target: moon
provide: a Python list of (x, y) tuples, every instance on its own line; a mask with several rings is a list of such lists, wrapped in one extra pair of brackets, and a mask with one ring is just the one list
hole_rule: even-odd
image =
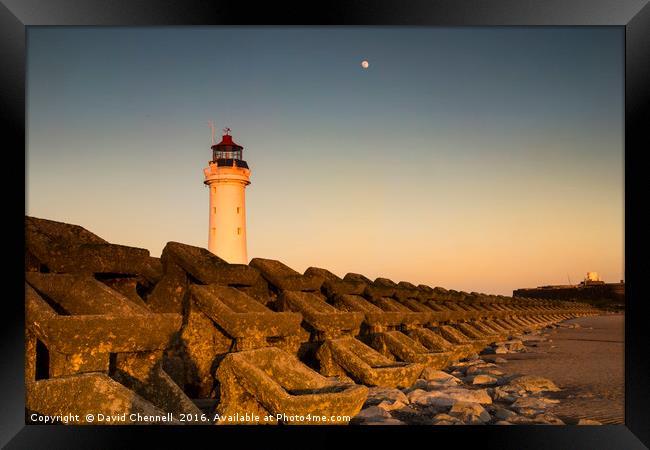
[(367, 69), (369, 66), (369, 62), (367, 60), (363, 60), (361, 63), (361, 67), (364, 69)]

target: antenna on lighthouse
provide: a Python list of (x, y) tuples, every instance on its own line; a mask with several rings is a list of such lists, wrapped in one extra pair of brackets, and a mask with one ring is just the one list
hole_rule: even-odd
[(215, 143), (215, 126), (213, 121), (209, 119), (208, 124), (211, 130), (211, 142), (213, 146)]

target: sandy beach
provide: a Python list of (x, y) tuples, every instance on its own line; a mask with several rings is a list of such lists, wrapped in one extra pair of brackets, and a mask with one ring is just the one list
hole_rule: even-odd
[(554, 408), (554, 413), (568, 424), (575, 423), (580, 418), (596, 420), (604, 424), (624, 423), (624, 314), (613, 314), (567, 320), (554, 329), (546, 330), (541, 334), (549, 340), (530, 341), (526, 343), (528, 352), (481, 356), (486, 360), (492, 360), (497, 356), (509, 361), (498, 365), (508, 375), (520, 374), (542, 376), (555, 382), (562, 390), (548, 397), (560, 399), (560, 403)]

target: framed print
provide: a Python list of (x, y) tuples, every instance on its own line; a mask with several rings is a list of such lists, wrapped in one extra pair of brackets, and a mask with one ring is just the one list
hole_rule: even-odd
[(250, 437), (305, 445), (313, 439), (335, 445), (357, 434), (369, 443), (450, 437), (462, 444), (487, 442), (501, 448), (643, 448), (648, 445), (647, 374), (641, 292), (645, 234), (639, 217), (641, 156), (647, 145), (650, 9), (646, 1), (546, 2), (333, 2), (310, 8), (298, 3), (254, 7), (244, 2), (88, 2), (4, 0), (0, 10), (7, 197), (7, 242), (18, 260), (6, 268), (12, 292), (5, 303), (2, 442), (8, 448), (113, 448), (140, 437), (156, 445), (179, 446), (194, 439), (247, 441)]

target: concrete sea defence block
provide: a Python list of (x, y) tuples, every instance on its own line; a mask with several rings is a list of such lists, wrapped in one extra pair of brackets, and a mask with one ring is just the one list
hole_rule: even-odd
[(145, 297), (145, 302), (150, 310), (160, 313), (173, 313), (182, 314), (190, 283), (187, 273), (183, 268), (171, 261), (165, 261), (164, 266), (164, 272), (159, 282), (155, 285), (150, 294)]
[(399, 289), (397, 293), (399, 298), (411, 298), (418, 299), (422, 296), (422, 291), (418, 287), (411, 283), (406, 281), (401, 281), (396, 284)]
[(444, 307), (452, 312), (451, 317), (451, 322), (465, 321), (475, 317), (477, 315), (472, 314), (460, 305), (458, 301), (449, 300), (444, 302)]
[[(216, 413), (225, 418), (232, 417), (239, 423), (265, 423), (264, 417), (269, 415), (272, 419), (266, 423), (304, 424), (345, 424), (349, 421), (342, 416), (354, 417), (360, 410), (368, 395), (368, 390), (365, 386), (331, 381), (306, 366), (296, 357), (276, 348), (265, 348), (249, 351), (229, 354), (220, 365), (217, 374), (221, 387), (221, 399)], [(330, 416), (341, 417), (338, 421), (330, 421)], [(240, 416), (246, 418), (247, 413), (249, 420), (239, 420)], [(225, 420), (224, 424), (233, 423)], [(322, 421), (323, 416), (328, 418)]]
[(113, 273), (139, 275), (143, 270), (143, 266), (149, 265), (149, 250), (114, 244), (82, 244), (65, 251), (65, 254), (53, 253), (46, 263), (52, 272), (67, 273)]
[(476, 310), (466, 305), (461, 301), (455, 301), (457, 302), (450, 301), (452, 302), (447, 302), (445, 306), (446, 306), (450, 309), (455, 311), (459, 313), (459, 320), (465, 321), (470, 320), (475, 320), (480, 318), (480, 313)]
[(508, 337), (507, 336), (512, 333), (511, 329), (504, 327), (498, 324), (495, 319), (486, 319), (479, 321), (472, 323), (479, 331), (483, 330), (487, 333), (491, 333), (495, 334), (500, 338)]
[(148, 270), (144, 267), (150, 265), (148, 250), (144, 249), (114, 244), (110, 243), (79, 226), (25, 216), (26, 250), (31, 269), (38, 267), (40, 271), (63, 273), (115, 273), (136, 275)]
[(331, 272), (325, 269), (313, 267), (309, 267), (304, 274), (310, 276), (320, 277), (324, 280), (320, 290), (327, 296), (331, 298), (337, 295), (350, 294), (354, 294), (358, 295), (362, 294), (365, 289), (366, 284), (359, 281), (343, 280)]
[(113, 378), (161, 410), (174, 413), (178, 418), (178, 414), (201, 414), (201, 410), (192, 402), (178, 385), (163, 369), (161, 365), (162, 352), (142, 352), (127, 354), (123, 353), (117, 355), (114, 372), (111, 374)]
[(361, 274), (355, 273), (347, 273), (344, 277), (343, 279), (347, 281), (358, 282), (362, 283), (366, 285), (369, 285), (373, 283), (370, 279)]
[(484, 339), (488, 340), (488, 341), (497, 339), (497, 334), (492, 332), (493, 333), (486, 333), (478, 329), (473, 326), (473, 322), (461, 322), (454, 324), (455, 329), (456, 328), (471, 339), (479, 340)]
[(114, 291), (116, 291), (123, 295), (134, 303), (140, 306), (146, 310), (150, 310), (147, 305), (139, 294), (138, 291), (140, 287), (140, 281), (139, 277), (125, 276), (120, 276), (116, 277), (113, 276), (109, 277), (100, 277), (99, 281), (107, 286)]
[(421, 363), (428, 367), (439, 369), (446, 367), (454, 358), (453, 352), (435, 351), (431, 351), (415, 340), (400, 331), (389, 331), (391, 332), (374, 333), (370, 339), (370, 346), (389, 358), (407, 362)]
[(164, 262), (171, 261), (181, 267), (196, 280), (203, 284), (233, 285), (242, 286), (254, 286), (262, 281), (259, 272), (254, 268), (244, 264), (230, 264), (225, 261), (204, 248), (192, 246), (176, 242), (168, 242), (163, 250), (161, 258)]
[(427, 328), (416, 328), (407, 332), (407, 335), (418, 342), (430, 351), (435, 352), (447, 352), (451, 353), (450, 361), (463, 359), (475, 353), (474, 346), (470, 344), (453, 344), (445, 339), (439, 334)]
[(215, 371), (219, 364), (228, 353), (269, 346), (276, 346), (292, 353), (296, 353), (302, 341), (306, 339), (300, 325), (302, 318), (300, 314), (289, 312), (274, 312), (238, 289), (226, 286), (193, 284), (188, 290), (188, 297), (185, 309), (185, 322), (178, 336), (172, 343), (165, 353), (164, 365), (165, 369), (179, 385), (194, 398), (212, 398), (216, 393)]
[[(29, 279), (48, 295), (46, 301), (30, 284), (26, 284), (26, 384), (91, 372), (110, 374), (116, 370), (129, 376), (123, 379), (125, 388), (131, 388), (168, 412), (188, 412), (192, 406), (190, 399), (158, 368), (164, 351), (181, 325), (181, 316), (174, 314), (154, 314), (143, 308), (125, 309), (123, 296), (116, 292), (112, 292), (113, 298), (110, 302), (111, 290), (92, 278), (64, 275), (46, 274), (30, 274)], [(57, 312), (48, 302), (61, 310)], [(115, 363), (111, 368), (111, 357)], [(134, 322), (139, 326), (134, 329)]]
[(160, 258), (150, 256), (142, 266), (140, 276), (150, 282), (153, 286), (160, 280), (163, 274), (163, 266)]
[(427, 311), (414, 311), (393, 298), (387, 297), (374, 297), (369, 300), (385, 312), (399, 312), (404, 314), (402, 324), (407, 327), (418, 327), (431, 322), (433, 317), (431, 313)]
[(508, 313), (498, 305), (494, 304), (482, 304), (483, 308), (489, 311), (489, 315), (486, 317), (492, 319), (501, 318), (505, 317)]
[(407, 314), (401, 311), (385, 311), (380, 308), (361, 296), (355, 295), (336, 295), (331, 303), (338, 309), (342, 311), (359, 312), (364, 315), (364, 323), (371, 332), (380, 332), (399, 327), (406, 321)]
[(409, 309), (416, 312), (424, 312), (430, 314), (433, 320), (434, 315), (437, 311), (433, 310), (432, 308), (428, 306), (424, 303), (412, 297), (399, 299), (400, 303), (405, 306)]
[[(128, 300), (115, 291), (111, 302), (111, 290), (92, 278), (74, 275), (40, 274), (33, 273), (28, 277), (47, 297), (47, 302), (30, 284), (26, 284), (26, 385), (45, 386), (60, 386), (46, 382), (81, 374), (102, 372), (106, 375), (112, 375), (123, 382), (121, 387), (115, 388), (123, 393), (130, 388), (167, 412), (177, 413), (190, 411), (193, 405), (180, 388), (173, 383), (159, 368), (163, 351), (181, 326), (181, 316), (174, 314), (155, 314), (142, 307), (128, 309)], [(104, 385), (99, 382), (93, 385), (99, 389)], [(123, 372), (127, 377), (118, 377)], [(138, 328), (134, 329), (134, 323), (138, 323)]]
[(315, 337), (319, 341), (344, 335), (355, 335), (359, 333), (361, 323), (364, 319), (363, 313), (355, 312), (342, 311), (327, 303), (318, 296), (309, 292), (283, 291), (278, 300), (279, 308), (285, 311), (294, 311), (302, 314), (303, 320), (318, 333)]
[(162, 419), (157, 424), (182, 424), (176, 420), (165, 421), (161, 418), (170, 418), (167, 413), (141, 397), (132, 391), (103, 373), (89, 373), (36, 381), (26, 384), (26, 400), (25, 405), (28, 412), (28, 419), (32, 413), (50, 416), (66, 416), (70, 414), (78, 415), (78, 419), (69, 424), (96, 425), (97, 421), (89, 422), (85, 419), (88, 413), (96, 417), (99, 412), (107, 416), (114, 416), (116, 420), (102, 421), (102, 425), (144, 424), (148, 422), (131, 420), (131, 413), (154, 418), (158, 417)]
[(438, 310), (440, 322), (455, 322), (461, 320), (465, 320), (466, 316), (465, 311), (459, 309), (453, 306), (452, 302), (446, 301), (442, 302), (435, 300), (437, 301), (429, 301), (425, 304), (433, 309)]
[(407, 387), (413, 384), (425, 366), (418, 363), (395, 362), (386, 357), (357, 339), (350, 337), (327, 340), (319, 349), (316, 355), (321, 365), (321, 373), (327, 376), (333, 376), (344, 374), (359, 383), (370, 386), (401, 387)]
[(439, 333), (445, 339), (454, 344), (467, 344), (471, 345), (474, 350), (474, 353), (477, 353), (488, 345), (487, 340), (481, 339), (473, 339), (469, 337), (455, 328), (449, 325), (442, 325), (437, 327), (434, 331)]
[(397, 289), (396, 287), (381, 285), (370, 284), (366, 286), (364, 290), (363, 295), (368, 298), (379, 297), (391, 297), (395, 296)]
[(267, 346), (267, 338), (284, 337), (297, 334), (302, 320), (301, 314), (289, 312), (274, 312), (247, 295), (232, 287), (213, 285), (191, 285), (190, 294), (202, 312), (234, 339), (247, 341), (246, 349)]
[[(114, 312), (121, 307), (107, 307), (108, 313), (99, 314), (97, 303), (91, 305), (92, 314), (83, 314), (83, 303), (78, 299), (66, 300), (64, 304), (69, 308), (76, 307), (80, 314), (72, 315), (68, 311), (58, 312), (35, 291), (30, 285), (26, 284), (26, 327), (51, 350), (68, 355), (144, 351), (165, 348), (169, 343), (172, 335), (180, 329), (181, 317), (176, 314), (157, 314), (149, 312)], [(120, 296), (116, 292), (115, 303), (119, 305)], [(136, 333), (133, 326), (134, 322), (139, 325)], [(48, 297), (52, 301), (57, 297)], [(60, 304), (52, 303), (55, 307)]]
[(423, 301), (422, 304), (433, 311), (432, 316), (431, 323), (445, 323), (451, 321), (453, 313), (450, 309), (446, 308), (442, 303), (432, 300)]
[(249, 265), (257, 269), (265, 279), (279, 291), (287, 290), (290, 291), (319, 291), (323, 282), (323, 278), (315, 275), (303, 275), (287, 266), (279, 261), (259, 258), (255, 258), (250, 261)]
[(234, 351), (236, 341), (215, 325), (213, 321), (205, 314), (201, 310), (194, 301), (190, 301), (185, 314), (184, 323), (180, 332), (174, 339), (166, 350), (163, 361), (163, 367), (180, 387), (192, 398), (209, 398), (215, 396), (215, 383), (214, 372), (219, 363), (228, 352)]
[(104, 244), (109, 242), (80, 226), (56, 221), (27, 216), (25, 216), (25, 227), (26, 235), (31, 238), (32, 248), (36, 249), (35, 255), (38, 257), (41, 252), (47, 253), (47, 247), (54, 239), (73, 244), (81, 244), (85, 243), (96, 244)]
[(71, 315), (112, 314), (118, 315), (123, 314), (148, 314), (152, 312), (140, 301), (134, 301), (117, 291), (112, 289), (88, 275), (28, 273), (25, 276), (26, 281), (43, 296), (51, 300), (62, 314)]

